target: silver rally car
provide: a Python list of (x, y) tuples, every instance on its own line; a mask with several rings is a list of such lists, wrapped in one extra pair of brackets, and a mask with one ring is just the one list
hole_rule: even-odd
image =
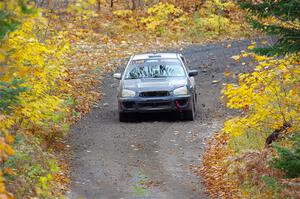
[(121, 122), (132, 121), (136, 113), (159, 112), (175, 112), (179, 113), (181, 119), (188, 120), (194, 120), (195, 114), (195, 107), (197, 99), (194, 76), (198, 75), (198, 70), (189, 70), (185, 64), (185, 59), (181, 54), (173, 53), (156, 53), (152, 54), (143, 54), (132, 56), (129, 61), (123, 74), (119, 73), (114, 73), (114, 78), (119, 79), (120, 81), (118, 97), (119, 119)]

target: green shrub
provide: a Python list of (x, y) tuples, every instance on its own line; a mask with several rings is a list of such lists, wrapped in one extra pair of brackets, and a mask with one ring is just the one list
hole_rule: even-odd
[(261, 177), (261, 178), (265, 184), (274, 194), (274, 195), (278, 195), (281, 189), (281, 184), (275, 179), (269, 176), (264, 175), (264, 176)]
[(287, 178), (295, 178), (300, 177), (300, 136), (297, 132), (292, 138), (294, 142), (294, 144), (291, 149), (282, 147), (278, 145), (274, 145), (279, 157), (275, 158), (271, 161), (271, 165), (275, 168), (277, 168), (285, 172)]
[[(61, 186), (55, 180), (54, 182), (53, 176), (60, 172), (59, 161), (58, 159), (54, 159), (55, 157), (50, 153), (44, 150), (41, 146), (41, 142), (40, 138), (35, 137), (26, 135), (20, 133), (15, 136), (15, 141), (13, 145), (15, 154), (9, 159), (5, 163), (3, 166), (4, 169), (10, 169), (12, 173), (5, 173), (7, 189), (14, 194), (15, 198), (32, 198), (37, 195), (37, 198), (56, 198), (51, 196), (51, 190), (58, 190), (55, 188)], [(56, 195), (61, 193), (56, 193)]]
[[(13, 106), (18, 103), (18, 98), (19, 94), (28, 90), (28, 88), (21, 85), (25, 82), (23, 80), (15, 79), (10, 82), (0, 82), (0, 110), (1, 112), (5, 111), (9, 111), (12, 107)], [(1, 72), (0, 74), (1, 76)]]

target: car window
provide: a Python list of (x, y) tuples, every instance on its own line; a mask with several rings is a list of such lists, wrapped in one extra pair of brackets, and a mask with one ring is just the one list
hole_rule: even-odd
[(127, 71), (125, 75), (125, 79), (132, 79), (151, 78), (174, 77), (182, 77), (186, 75), (183, 67), (181, 63), (178, 59), (150, 59), (146, 60), (133, 60), (128, 67)]

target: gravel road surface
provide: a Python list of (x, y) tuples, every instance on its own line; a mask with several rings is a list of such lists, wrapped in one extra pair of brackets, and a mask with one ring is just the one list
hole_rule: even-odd
[[(201, 165), (201, 160), (207, 141), (213, 133), (222, 127), (222, 123), (226, 116), (226, 112), (220, 101), (220, 92), (223, 83), (230, 81), (223, 75), (227, 67), (238, 73), (241, 67), (230, 57), (245, 49), (251, 42), (242, 40), (204, 45), (192, 46), (176, 51), (184, 54), (191, 69), (198, 69), (200, 74), (196, 78), (198, 90), (197, 119), (192, 122), (184, 122), (173, 120), (171, 114), (161, 114), (141, 115), (136, 123), (122, 123), (118, 122), (117, 101), (117, 91), (118, 81), (113, 79), (111, 75), (106, 75), (101, 88), (104, 95), (95, 108), (85, 117), (73, 127), (69, 140), (71, 145), (72, 157), (70, 161), (71, 167), (72, 181), (67, 196), (71, 198), (128, 199), (203, 199), (207, 196), (199, 178), (193, 174), (191, 167), (195, 165)], [(121, 65), (119, 70), (123, 69)]]

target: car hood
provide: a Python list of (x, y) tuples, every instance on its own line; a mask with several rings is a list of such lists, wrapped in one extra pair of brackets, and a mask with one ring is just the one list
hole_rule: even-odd
[(140, 79), (124, 80), (122, 85), (123, 89), (127, 89), (140, 92), (143, 91), (170, 91), (175, 89), (176, 88), (187, 85), (187, 78), (183, 77), (178, 77), (174, 78), (158, 78), (144, 79)]

